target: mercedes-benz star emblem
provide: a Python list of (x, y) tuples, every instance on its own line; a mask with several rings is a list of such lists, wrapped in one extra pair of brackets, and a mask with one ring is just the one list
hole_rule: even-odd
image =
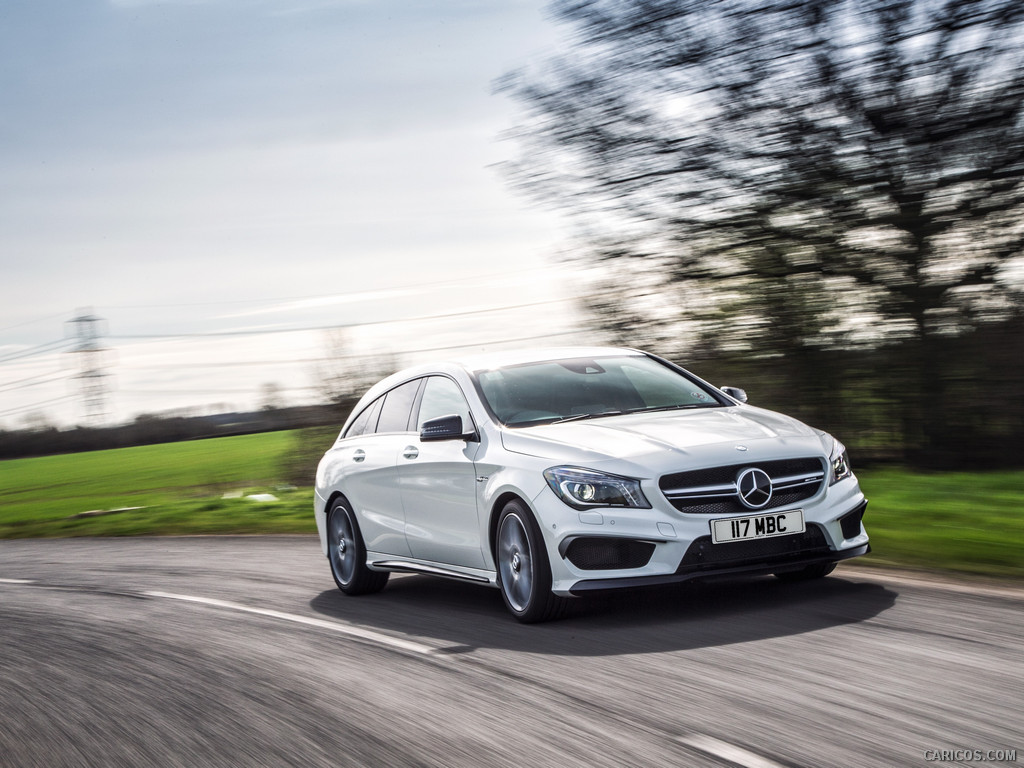
[(771, 479), (766, 472), (757, 468), (747, 468), (738, 475), (736, 482), (737, 491), (740, 499), (744, 505), (752, 509), (760, 509), (766, 506), (772, 497), (772, 484)]

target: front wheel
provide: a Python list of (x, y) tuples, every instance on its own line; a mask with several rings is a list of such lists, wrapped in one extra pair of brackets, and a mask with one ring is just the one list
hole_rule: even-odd
[(354, 513), (344, 499), (338, 498), (331, 506), (327, 519), (328, 557), (335, 582), (341, 591), (349, 595), (367, 594), (380, 591), (386, 584), (390, 574), (386, 572), (372, 571), (366, 565), (366, 551)]
[(510, 612), (522, 623), (540, 622), (555, 618), (563, 612), (566, 600), (551, 593), (552, 581), (551, 570), (541, 533), (531, 513), (519, 501), (510, 501), (503, 509), (498, 522), (495, 557), (497, 565), (499, 586), (505, 603)]

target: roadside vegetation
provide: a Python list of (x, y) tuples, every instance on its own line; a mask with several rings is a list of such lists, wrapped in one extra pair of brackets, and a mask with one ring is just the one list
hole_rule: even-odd
[(1024, 580), (1024, 485), (1024, 471), (961, 473), (925, 473), (893, 468), (878, 468), (856, 472), (869, 502), (865, 521), (874, 551), (864, 562), (896, 567), (963, 572)]
[[(317, 461), (336, 435), (336, 428), (314, 428), (0, 462), (0, 538), (91, 536), (314, 533), (312, 480)], [(976, 473), (927, 473), (895, 468), (875, 468), (857, 472), (870, 503), (866, 519), (874, 552), (857, 563), (1024, 580), (1024, 517), (1024, 471)]]
[[(0, 538), (41, 537), (206, 534), (211, 533), (313, 533), (311, 477), (301, 488), (288, 474), (304, 429), (23, 459), (0, 462)], [(246, 497), (257, 494), (272, 494), (278, 501), (257, 501)], [(320, 453), (331, 443), (329, 438), (317, 447)]]

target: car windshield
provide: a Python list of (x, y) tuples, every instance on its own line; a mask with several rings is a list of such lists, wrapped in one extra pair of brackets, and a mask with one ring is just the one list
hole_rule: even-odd
[(532, 363), (478, 371), (475, 375), (483, 397), (498, 420), (507, 426), (517, 427), (645, 411), (716, 407), (724, 405), (707, 387), (648, 357), (622, 355), (594, 358), (580, 358)]

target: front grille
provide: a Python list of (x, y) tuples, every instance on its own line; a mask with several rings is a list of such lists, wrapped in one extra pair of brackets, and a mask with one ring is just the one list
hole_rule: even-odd
[(769, 510), (797, 504), (818, 494), (826, 478), (825, 466), (821, 458), (806, 458), (757, 462), (715, 467), (676, 473), (660, 477), (659, 486), (666, 497), (676, 509), (691, 514), (725, 515), (748, 513), (752, 510), (741, 502), (736, 487), (737, 476), (745, 469), (756, 468), (763, 470), (772, 480), (773, 492), (770, 501), (760, 509)]
[(648, 563), (655, 549), (655, 543), (628, 539), (601, 537), (581, 537), (572, 540), (565, 551), (565, 557), (574, 565), (582, 570), (599, 570), (640, 568)]
[(823, 532), (817, 524), (809, 524), (804, 533), (784, 536), (714, 544), (709, 536), (700, 537), (692, 542), (680, 564), (677, 573), (701, 569), (778, 562), (820, 554), (827, 555), (830, 551)]

